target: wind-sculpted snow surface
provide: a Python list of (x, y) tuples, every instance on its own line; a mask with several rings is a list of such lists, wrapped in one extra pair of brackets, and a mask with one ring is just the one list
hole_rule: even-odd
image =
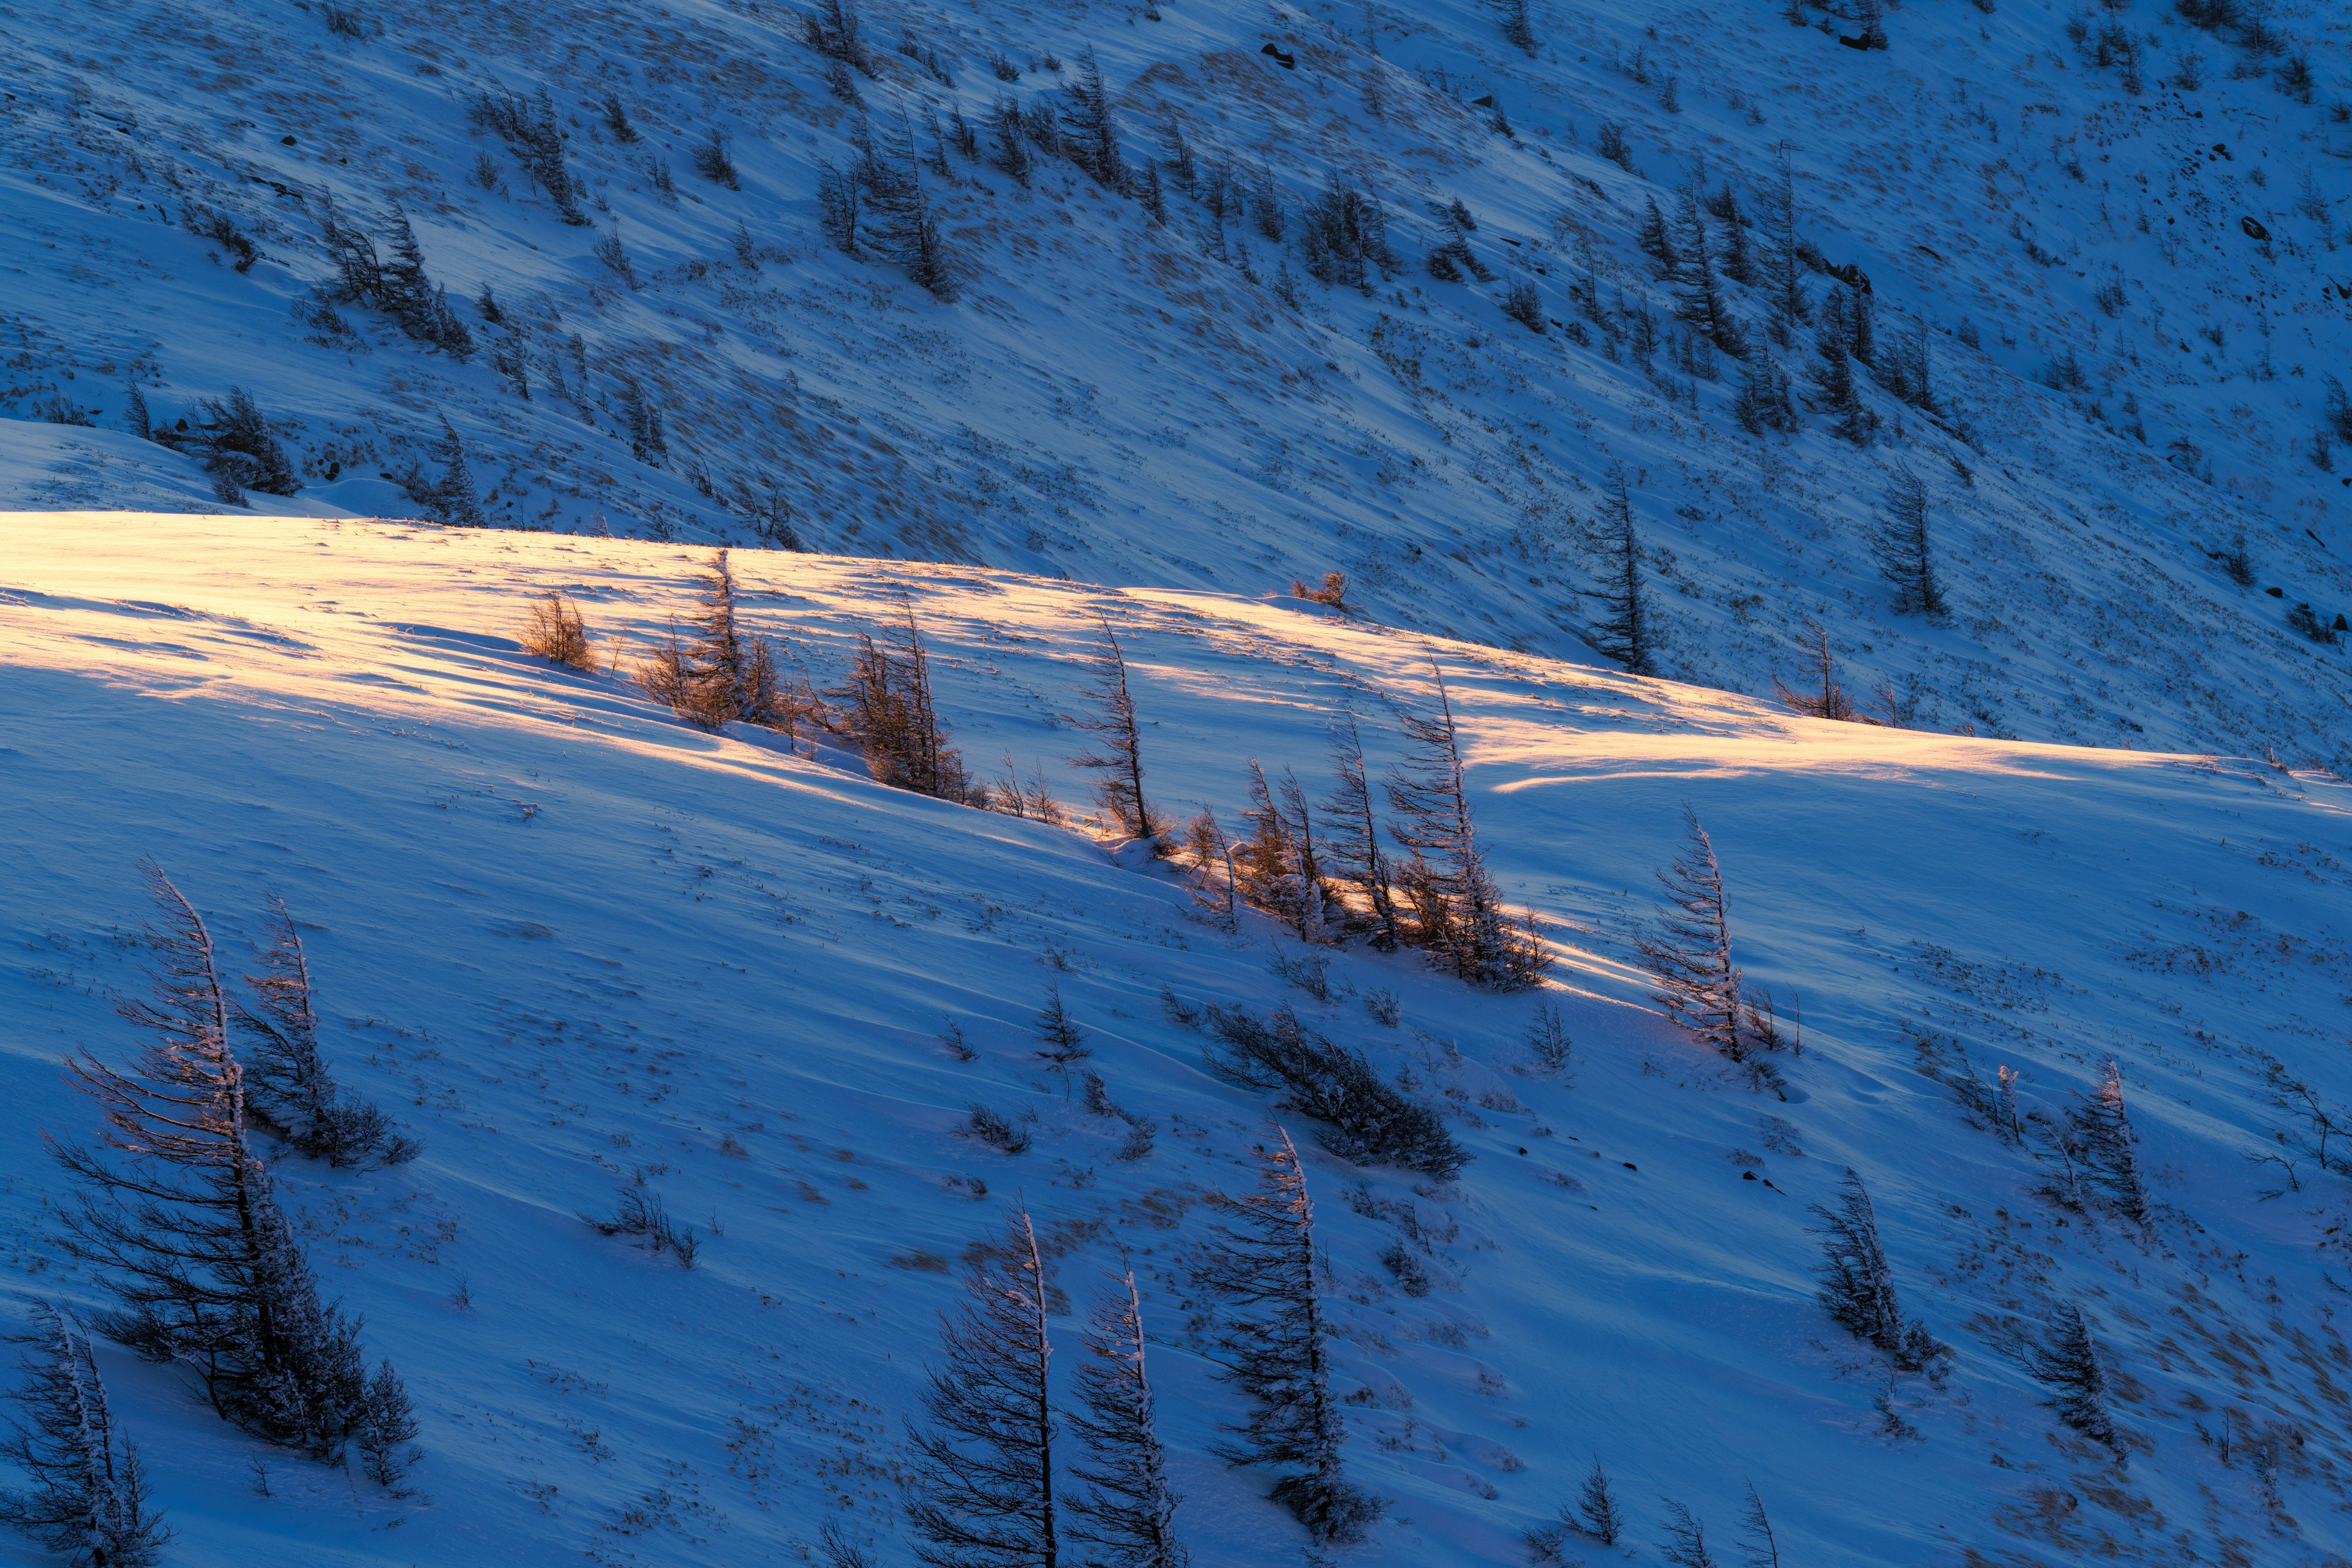
[[(1676, 1503), (1736, 1556), (1751, 1484), (1789, 1563), (2326, 1563), (2352, 1552), (2343, 1300), (2351, 794), (2334, 777), (2236, 759), (2072, 749), (1799, 720), (1744, 698), (1385, 629), (1283, 600), (1090, 587), (974, 568), (736, 551), (742, 622), (822, 688), (840, 679), (859, 630), (916, 617), (943, 719), (976, 771), (1034, 770), (1075, 809), (1099, 613), (1125, 647), (1154, 806), (1238, 820), (1253, 757), (1325, 790), (1328, 721), (1352, 710), (1377, 775), (1399, 759), (1397, 703), (1424, 709), (1442, 669), (1466, 743), (1475, 821), (1504, 897), (1541, 919), (1556, 963), (1539, 993), (1471, 992), (1411, 954), (1325, 948), (1324, 1000), (1272, 973), (1317, 957), (1255, 913), (1230, 935), (1198, 910), (1182, 874), (1089, 834), (884, 788), (831, 744), (737, 726), (705, 734), (635, 692), (625, 669), (692, 610), (705, 552), (650, 542), (293, 519), (51, 514), (0, 519), (5, 966), (0, 966), (0, 1217), (14, 1329), (46, 1298), (92, 1321), (104, 1291), (53, 1245), (68, 1184), (44, 1142), (89, 1142), (96, 1111), (64, 1076), (69, 1052), (122, 1066), (137, 1041), (110, 1002), (145, 992), (143, 856), (163, 865), (242, 973), (284, 899), (317, 988), (320, 1050), (344, 1089), (384, 1107), (423, 1153), (391, 1169), (334, 1169), (257, 1135), (313, 1267), (407, 1382), (425, 1451), (402, 1495), (238, 1435), (203, 1406), (191, 1373), (97, 1345), (110, 1396), (188, 1564), (802, 1562), (826, 1521), (886, 1564), (909, 1561), (900, 1478), (961, 1258), (988, 1259), (1014, 1200), (1035, 1216), (1061, 1381), (1109, 1271), (1135, 1269), (1181, 1533), (1201, 1568), (1289, 1562), (1307, 1543), (1265, 1474), (1217, 1458), (1247, 1409), (1213, 1368), (1219, 1308), (1191, 1266), (1280, 1117), (1296, 1135), (1314, 1203), (1348, 1479), (1388, 1505), (1348, 1563), (1518, 1564), (1601, 1459), (1643, 1560), (1665, 1549)], [(1448, 1180), (1340, 1159), (1273, 1095), (1217, 1074), (1213, 1038), (1173, 1015), (1210, 1005), (1297, 1018), (1439, 1111), (1470, 1162)], [(1714, 846), (1737, 966), (1779, 1000), (1778, 1093), (1673, 1026), (1635, 963), (1689, 805)], [(1899, 1356), (1848, 1332), (1822, 1302), (1821, 1205), (1846, 1215), (1840, 1258), (1906, 1325)], [(534, 597), (553, 589), (582, 606), (600, 672), (553, 668), (515, 642)], [(1036, 1022), (1054, 990), (1093, 1055), (1055, 1068)], [(1027, 1139), (1017, 1154), (973, 1134), (976, 1103)], [(1554, 1528), (1566, 1561), (1619, 1554)], [(623, 1224), (633, 1202), (693, 1251)], [(2076, 1312), (2104, 1388), (2084, 1392)]]
[[(1337, 569), (1381, 620), (1558, 658), (1608, 642), (1598, 520), (1612, 468), (1626, 472), (1661, 673), (1754, 694), (1793, 669), (1803, 621), (1820, 621), (1857, 695), (1947, 731), (2347, 763), (2343, 676), (2352, 347), (2352, 20), (2332, 1), (1903, 5), (1872, 50), (1859, 4), (1274, 5), (868, 5), (859, 34), (775, 0), (685, 0), (667, 5), (136, 2), (0, 7), (16, 71), (0, 114), (0, 214), (10, 241), (0, 498), (20, 506), (215, 510), (215, 483), (262, 510), (380, 514), (970, 563), (1089, 581), (1255, 595)], [(1891, 497), (1917, 497), (1944, 616), (1926, 619), (1873, 554)], [(215, 445), (235, 386), (274, 425), (287, 467)]]

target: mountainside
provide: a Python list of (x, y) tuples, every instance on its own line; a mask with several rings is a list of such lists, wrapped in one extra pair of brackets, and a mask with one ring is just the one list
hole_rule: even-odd
[[(43, 1143), (89, 1141), (98, 1111), (60, 1070), (69, 1053), (123, 1066), (138, 1033), (110, 1005), (147, 991), (150, 856), (209, 921), (235, 973), (281, 896), (309, 952), (328, 1061), (424, 1147), (412, 1163), (341, 1171), (261, 1140), (307, 1255), (408, 1383), (425, 1450), (402, 1497), (216, 1421), (189, 1373), (100, 1342), (96, 1359), (188, 1564), (812, 1562), (824, 1521), (880, 1563), (909, 1563), (901, 1489), (940, 1321), (1021, 1201), (1045, 1237), (1057, 1393), (1068, 1395), (1084, 1312), (1123, 1258), (1140, 1286), (1181, 1535), (1200, 1568), (1290, 1561), (1308, 1544), (1259, 1471), (1218, 1458), (1246, 1403), (1209, 1361), (1223, 1307), (1193, 1267), (1277, 1120), (1297, 1142), (1311, 1190), (1348, 1474), (1388, 1508), (1344, 1563), (1517, 1564), (1599, 1459), (1631, 1519), (1620, 1547), (1561, 1536), (1562, 1561), (1669, 1561), (1670, 1499), (1703, 1521), (1716, 1562), (1738, 1562), (1750, 1487), (1790, 1564), (2342, 1563), (2352, 1552), (2352, 1352), (2333, 1320), (2345, 1291), (2348, 790), (2332, 775), (2237, 760), (2015, 742), (1805, 720), (1749, 698), (1381, 627), (1288, 598), (1084, 585), (982, 568), (738, 550), (740, 623), (819, 686), (837, 685), (866, 635), (916, 625), (954, 744), (1075, 803), (1104, 627), (1124, 647), (1153, 806), (1239, 820), (1252, 758), (1328, 791), (1328, 724), (1353, 711), (1376, 779), (1403, 757), (1403, 719), (1454, 704), (1478, 831), (1505, 898), (1537, 917), (1554, 967), (1538, 993), (1470, 989), (1410, 953), (1306, 945), (1254, 911), (1222, 931), (1184, 871), (1085, 819), (1059, 826), (887, 788), (832, 742), (734, 724), (706, 733), (625, 679), (695, 608), (708, 552), (648, 542), (288, 518), (21, 512), (0, 518), (0, 649), (10, 700), (0, 780), (18, 830), (0, 852), (0, 1083), (15, 1105), (0, 1152), (10, 1296), (97, 1309), (100, 1281), (53, 1246), (69, 1184)], [(1437, 1110), (1469, 1163), (1449, 1177), (1349, 1158), (1332, 1126), (1213, 1068), (1215, 1036), (1177, 1015), (1211, 1006), (1296, 1014)], [(1738, 963), (1802, 1040), (1751, 1075), (1663, 1017), (1632, 942), (1658, 910), (1653, 870), (1684, 851), (1685, 805), (1713, 837)], [(1868, 1185), (1901, 1308), (1947, 1350), (1909, 1372), (1838, 1325), (1819, 1301), (1822, 1218), (1850, 1168)], [(2046, 1336), (2071, 1302), (2098, 1347), (2114, 1450), (2061, 1421)], [(2146, 1214), (2124, 1216), (2114, 1168), (2074, 1144), (2115, 1061)], [(556, 668), (516, 641), (533, 597), (554, 590), (583, 608), (595, 668)], [(699, 1240), (691, 1268), (590, 1225), (648, 1193)], [(1056, 994), (1093, 1054), (1056, 1068), (1038, 1019)], [(978, 1105), (1030, 1142), (1015, 1153), (979, 1135)], [(8, 1535), (0, 1562), (50, 1563)], [(1570, 1046), (1541, 1048), (1547, 1006)]]
[[(1883, 12), (1884, 49), (1866, 48), (1877, 6), (1496, 5), (869, 8), (857, 38), (783, 4), (268, 4), (0, 8), (16, 69), (0, 113), (10, 356), (0, 476), (17, 505), (213, 510), (215, 478), (262, 510), (415, 515), (695, 542), (731, 539), (1249, 596), (1337, 569), (1380, 621), (1578, 659), (1601, 627), (1608, 473), (1626, 471), (1663, 674), (1751, 694), (1794, 675), (1802, 622), (1819, 620), (1853, 689), (1913, 725), (2035, 740), (2347, 762), (2342, 665), (2351, 416), (2336, 379), (2352, 357), (2351, 21), (2324, 0), (2063, 7), (1923, 0)], [(1874, 523), (1904, 467), (1920, 479), (1948, 615), (1905, 615), (1872, 557)], [(287, 473), (216, 460), (234, 386), (284, 442)], [(1834, 318), (1856, 401), (1818, 384)], [(170, 447), (129, 439), (132, 388)], [(1654, 203), (1675, 273), (1639, 244)]]

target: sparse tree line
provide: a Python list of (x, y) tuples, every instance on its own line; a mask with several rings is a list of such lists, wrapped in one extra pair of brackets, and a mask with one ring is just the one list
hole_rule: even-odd
[[(121, 1003), (121, 1014), (147, 1037), (124, 1071), (87, 1052), (69, 1060), (70, 1079), (93, 1101), (102, 1124), (98, 1146), (52, 1142), (53, 1153), (75, 1187), (55, 1243), (115, 1299), (92, 1322), (97, 1331), (150, 1361), (188, 1368), (217, 1415), (247, 1434), (324, 1462), (351, 1464), (395, 1494), (418, 1457), (416, 1419), (404, 1384), (387, 1359), (370, 1373), (359, 1345), (360, 1323), (327, 1300), (278, 1201), (270, 1163), (256, 1136), (266, 1132), (289, 1152), (340, 1165), (404, 1163), (418, 1152), (375, 1106), (338, 1087), (320, 1050), (311, 975), (298, 929), (282, 903), (271, 906), (247, 1000), (232, 994), (210, 926), (159, 868), (146, 868), (158, 911), (145, 936), (157, 967), (152, 999)], [(37, 1309), (17, 1402), (24, 1415), (0, 1451), (26, 1475), (30, 1489), (0, 1496), (0, 1517), (80, 1563), (137, 1568), (154, 1563), (166, 1531), (150, 1509), (135, 1447), (113, 1421), (88, 1335), (70, 1309), (47, 1303)]]

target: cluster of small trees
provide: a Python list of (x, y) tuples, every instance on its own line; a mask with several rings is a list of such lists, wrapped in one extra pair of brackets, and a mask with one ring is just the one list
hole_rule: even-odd
[[(1189, 1560), (1172, 1530), (1180, 1498), (1168, 1482), (1150, 1376), (1140, 1297), (1130, 1270), (1098, 1296), (1088, 1319), (1073, 1406), (1058, 1407), (1052, 1384), (1048, 1283), (1034, 1223), (1025, 1210), (1015, 1210), (1000, 1242), (982, 1251), (966, 1277), (964, 1304), (941, 1324), (941, 1356), (921, 1397), (925, 1423), (915, 1429), (906, 1504), (917, 1560), (930, 1568), (1050, 1568), (1061, 1561), (1065, 1535), (1089, 1549), (1094, 1561), (1143, 1568), (1181, 1568)], [(1080, 1453), (1074, 1460), (1058, 1452), (1063, 1420), (1076, 1433)], [(1056, 1489), (1066, 1474), (1079, 1483), (1075, 1490)]]
[(246, 506), (247, 489), (282, 496), (297, 495), (303, 487), (292, 463), (257, 404), (243, 388), (232, 386), (226, 400), (205, 399), (199, 402), (197, 423), (193, 430), (184, 417), (168, 426), (152, 421), (142, 392), (134, 385), (130, 397), (129, 422), (133, 435), (197, 458), (213, 477), (215, 495), (226, 504)]
[(1513, 920), (1486, 864), (1466, 789), (1461, 735), (1442, 670), (1433, 666), (1434, 711), (1400, 713), (1409, 753), (1385, 781), (1384, 793), (1391, 814), (1385, 836), (1406, 853), (1401, 860), (1385, 853), (1358, 727), (1345, 715), (1333, 727), (1334, 790), (1317, 804), (1287, 769), (1276, 787), (1254, 761), (1246, 837), (1231, 840), (1211, 811), (1201, 814), (1187, 828), (1186, 841), (1202, 902), (1228, 923), (1243, 903), (1280, 920), (1303, 942), (1333, 944), (1360, 936), (1381, 951), (1417, 946), (1441, 966), (1468, 983), (1506, 990), (1534, 984), (1549, 960), (1531, 917)]
[[(1052, 1567), (1072, 1542), (1088, 1563), (1129, 1568), (1181, 1568), (1189, 1559), (1173, 1529), (1180, 1497), (1169, 1483), (1150, 1382), (1141, 1299), (1131, 1270), (1114, 1277), (1090, 1310), (1072, 1405), (1057, 1405), (1052, 1383), (1048, 1283), (1032, 1218), (1016, 1210), (1003, 1240), (984, 1250), (967, 1276), (963, 1307), (941, 1324), (942, 1355), (922, 1396), (924, 1422), (915, 1429), (907, 1507), (917, 1560), (931, 1568)], [(1195, 1278), (1222, 1307), (1212, 1354), (1248, 1407), (1218, 1450), (1228, 1461), (1274, 1471), (1271, 1495), (1293, 1511), (1318, 1544), (1356, 1541), (1384, 1505), (1348, 1480), (1340, 1456), (1346, 1424), (1332, 1387), (1311, 1198), (1295, 1146), (1278, 1127), (1273, 1142), (1257, 1150), (1255, 1190), (1211, 1197), (1225, 1221), (1194, 1259)], [(1077, 1456), (1065, 1457), (1063, 1424), (1076, 1436)]]
[[(274, 1179), (250, 1129), (277, 1128), (293, 1150), (341, 1163), (404, 1160), (415, 1152), (375, 1110), (337, 1090), (318, 1055), (309, 972), (291, 920), (277, 906), (250, 1007), (230, 996), (208, 926), (162, 871), (147, 868), (160, 913), (146, 938), (160, 966), (152, 1001), (122, 1003), (122, 1015), (149, 1037), (126, 1073), (85, 1054), (69, 1063), (75, 1082), (95, 1101), (104, 1123), (101, 1149), (59, 1144), (56, 1156), (77, 1187), (58, 1246), (88, 1267), (118, 1302), (96, 1326), (146, 1358), (193, 1368), (216, 1414), (254, 1436), (331, 1462), (354, 1445), (378, 1484), (395, 1489), (415, 1459), (415, 1420), (401, 1380), (386, 1361), (371, 1376), (362, 1361), (357, 1325), (320, 1295), (317, 1279), (277, 1199)], [(17, 1451), (47, 1494), (79, 1492), (104, 1506), (89, 1525), (136, 1543), (153, 1534), (142, 1521), (135, 1466), (125, 1449), (118, 1465), (98, 1383), (77, 1329), (60, 1316), (51, 1321), (28, 1401), (39, 1436)], [(98, 1424), (79, 1437), (59, 1438), (47, 1424), (68, 1398), (83, 1400)], [(250, 1070), (233, 1042), (240, 1032), (256, 1041)]]
[(788, 729), (795, 710), (780, 691), (772, 648), (764, 637), (745, 634), (737, 624), (737, 589), (726, 549), (717, 550), (703, 581), (702, 608), (692, 619), (697, 633), (690, 641), (682, 641), (676, 629), (640, 665), (635, 677), (642, 689), (699, 728), (714, 731), (733, 721)]
[(590, 222), (579, 205), (582, 185), (567, 171), (562, 132), (551, 99), (543, 86), (527, 99), (509, 89), (484, 90), (469, 107), (469, 119), (476, 129), (494, 132), (505, 142), (525, 176), (546, 194), (564, 223), (583, 227)]
[(470, 357), (476, 347), (471, 331), (448, 301), (446, 288), (431, 279), (419, 245), (404, 212), (394, 206), (391, 222), (388, 258), (379, 254), (375, 241), (362, 230), (341, 220), (330, 203), (321, 218), (323, 238), (337, 270), (337, 280), (328, 297), (337, 303), (360, 305), (391, 318), (409, 338), (429, 344), (461, 361)]

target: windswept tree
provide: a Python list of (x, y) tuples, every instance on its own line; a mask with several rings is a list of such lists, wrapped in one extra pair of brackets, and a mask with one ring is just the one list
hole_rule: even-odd
[(1062, 144), (1073, 162), (1106, 188), (1125, 194), (1130, 178), (1121, 154), (1115, 116), (1094, 48), (1089, 45), (1079, 57), (1075, 72), (1063, 89), (1065, 102), (1060, 115)]
[(1630, 674), (1655, 675), (1656, 632), (1643, 574), (1643, 551), (1631, 502), (1628, 481), (1622, 467), (1612, 467), (1604, 483), (1603, 497), (1595, 529), (1598, 586), (1587, 595), (1598, 601), (1601, 613), (1593, 631), (1592, 645), (1603, 657), (1617, 660)]
[(1097, 615), (1104, 647), (1095, 661), (1096, 683), (1091, 692), (1097, 705), (1095, 714), (1075, 720), (1076, 726), (1099, 737), (1098, 745), (1071, 761), (1073, 765), (1097, 771), (1099, 778), (1097, 787), (1097, 801), (1111, 818), (1131, 838), (1160, 840), (1163, 826), (1145, 797), (1138, 719), (1123, 653), (1106, 616)]
[(1295, 774), (1286, 769), (1279, 786), (1271, 785), (1258, 762), (1251, 762), (1251, 805), (1243, 813), (1251, 835), (1232, 849), (1244, 896), (1253, 906), (1283, 921), (1301, 942), (1320, 942), (1336, 936), (1335, 901), (1327, 884), (1318, 852), (1313, 815)]
[(1686, 836), (1683, 853), (1657, 873), (1670, 906), (1654, 930), (1636, 936), (1635, 946), (1658, 985), (1653, 995), (1674, 1019), (1703, 1044), (1738, 1062), (1752, 1055), (1752, 1045), (1741, 1028), (1742, 976), (1733, 962), (1722, 875), (1710, 838), (1691, 807), (1684, 807)]
[(1843, 1181), (1836, 1207), (1813, 1206), (1824, 1248), (1819, 1300), (1834, 1320), (1850, 1332), (1889, 1356), (1898, 1370), (1918, 1371), (1939, 1352), (1940, 1348), (1921, 1323), (1904, 1315), (1876, 1227), (1874, 1210), (1860, 1175), (1850, 1169)]
[(1928, 528), (1928, 500), (1924, 481), (1906, 463), (1896, 463), (1871, 542), (1873, 552), (1883, 575), (1895, 586), (1895, 608), (1903, 613), (1941, 616), (1948, 608), (1937, 577)]
[(1277, 1127), (1276, 1145), (1257, 1149), (1257, 1184), (1253, 1193), (1211, 1198), (1226, 1219), (1197, 1262), (1200, 1283), (1221, 1300), (1221, 1322), (1214, 1342), (1223, 1377), (1250, 1399), (1251, 1412), (1222, 1451), (1233, 1463), (1270, 1467), (1282, 1472), (1271, 1493), (1300, 1520), (1318, 1544), (1357, 1541), (1385, 1505), (1346, 1479), (1339, 1451), (1345, 1440), (1345, 1419), (1329, 1385), (1328, 1334), (1321, 1310), (1311, 1203), (1303, 1169), (1287, 1133)]
[(1811, 304), (1802, 282), (1803, 264), (1799, 254), (1793, 170), (1789, 144), (1782, 142), (1776, 147), (1774, 171), (1763, 202), (1760, 224), (1764, 238), (1761, 264), (1761, 281), (1773, 326), (1774, 342), (1787, 345), (1797, 325), (1811, 318)]
[(2051, 1404), (2064, 1425), (2122, 1457), (2123, 1449), (2108, 1405), (2109, 1390), (2102, 1358), (2080, 1309), (2070, 1300), (2054, 1308), (2042, 1341), (2026, 1346), (2026, 1358), (2036, 1377), (2052, 1390)]
[(1402, 943), (1405, 935), (1395, 889), (1393, 870), (1381, 847), (1361, 741), (1353, 713), (1343, 713), (1332, 727), (1332, 764), (1339, 783), (1322, 803), (1324, 858), (1338, 881), (1360, 899), (1361, 907), (1351, 910), (1351, 922), (1360, 927), (1376, 951), (1391, 952)]
[(2079, 1097), (2068, 1114), (2073, 1156), (2082, 1167), (2081, 1178), (2095, 1188), (2117, 1214), (2136, 1224), (2146, 1225), (2150, 1217), (2149, 1203), (2136, 1152), (2137, 1133), (2130, 1121), (2118, 1064), (2111, 1058), (2103, 1064), (2101, 1081), (2094, 1094)]
[(1016, 1208), (1002, 1239), (988, 1248), (966, 1276), (964, 1302), (955, 1316), (941, 1315), (942, 1363), (932, 1367), (921, 1401), (928, 1424), (910, 1434), (916, 1457), (908, 1483), (907, 1513), (917, 1533), (914, 1555), (927, 1568), (1057, 1568), (1059, 1554), (1055, 1476), (1055, 1422), (1049, 1387), (1048, 1303), (1043, 1265), (1030, 1215)]
[(0, 1490), (0, 1522), (26, 1533), (47, 1549), (89, 1568), (153, 1568), (170, 1534), (149, 1505), (149, 1491), (135, 1447), (117, 1428), (88, 1338), (68, 1311), (43, 1302), (33, 1309), (33, 1332), (21, 1337), (25, 1382), (13, 1394), (22, 1413), (8, 1437), (0, 1438), (0, 1458), (14, 1466), (26, 1483), (22, 1489)]
[(374, 1162), (392, 1166), (415, 1158), (418, 1145), (396, 1131), (380, 1108), (339, 1089), (321, 1055), (308, 956), (298, 930), (282, 900), (273, 899), (263, 921), (268, 943), (257, 954), (259, 969), (245, 977), (255, 996), (255, 1006), (234, 1005), (231, 1019), (247, 1043), (249, 1068), (245, 1079), (247, 1113), (282, 1135), (299, 1152), (341, 1167)]
[(1088, 1546), (1088, 1568), (1186, 1568), (1190, 1558), (1173, 1532), (1173, 1517), (1181, 1497), (1171, 1487), (1156, 1424), (1155, 1399), (1148, 1373), (1146, 1341), (1139, 1292), (1130, 1268), (1097, 1300), (1084, 1336), (1087, 1358), (1075, 1375), (1078, 1405), (1068, 1414), (1068, 1424), (1084, 1450), (1069, 1468), (1083, 1488), (1069, 1495), (1070, 1537)]
[(1531, 921), (1515, 926), (1503, 909), (1500, 893), (1486, 866), (1467, 794), (1460, 731), (1442, 669), (1432, 657), (1436, 707), (1433, 714), (1401, 710), (1400, 721), (1410, 747), (1406, 762), (1392, 772), (1387, 785), (1389, 803), (1400, 820), (1391, 826), (1392, 836), (1412, 857), (1397, 875), (1412, 910), (1413, 941), (1465, 982), (1507, 990), (1533, 984), (1549, 961)]
[(79, 1146), (58, 1147), (58, 1160), (79, 1185), (79, 1200), (64, 1215), (63, 1250), (89, 1266), (120, 1302), (99, 1327), (152, 1361), (179, 1363), (197, 1373), (217, 1414), (262, 1438), (331, 1458), (366, 1420), (369, 1396), (354, 1325), (320, 1298), (317, 1281), (277, 1202), (268, 1169), (249, 1142), (244, 1072), (230, 1046), (231, 1008), (221, 982), (213, 940), (202, 918), (157, 868), (147, 868), (160, 913), (148, 936), (161, 965), (152, 1001), (123, 1003), (122, 1014), (150, 1037), (125, 1075), (84, 1054), (70, 1063), (77, 1084), (99, 1104), (112, 1160)]
[(1680, 292), (1677, 317), (1707, 338), (1720, 351), (1734, 357), (1744, 357), (1748, 352), (1746, 336), (1729, 311), (1713, 257), (1706, 218), (1696, 191), (1685, 191), (1679, 201), (1677, 214)]

